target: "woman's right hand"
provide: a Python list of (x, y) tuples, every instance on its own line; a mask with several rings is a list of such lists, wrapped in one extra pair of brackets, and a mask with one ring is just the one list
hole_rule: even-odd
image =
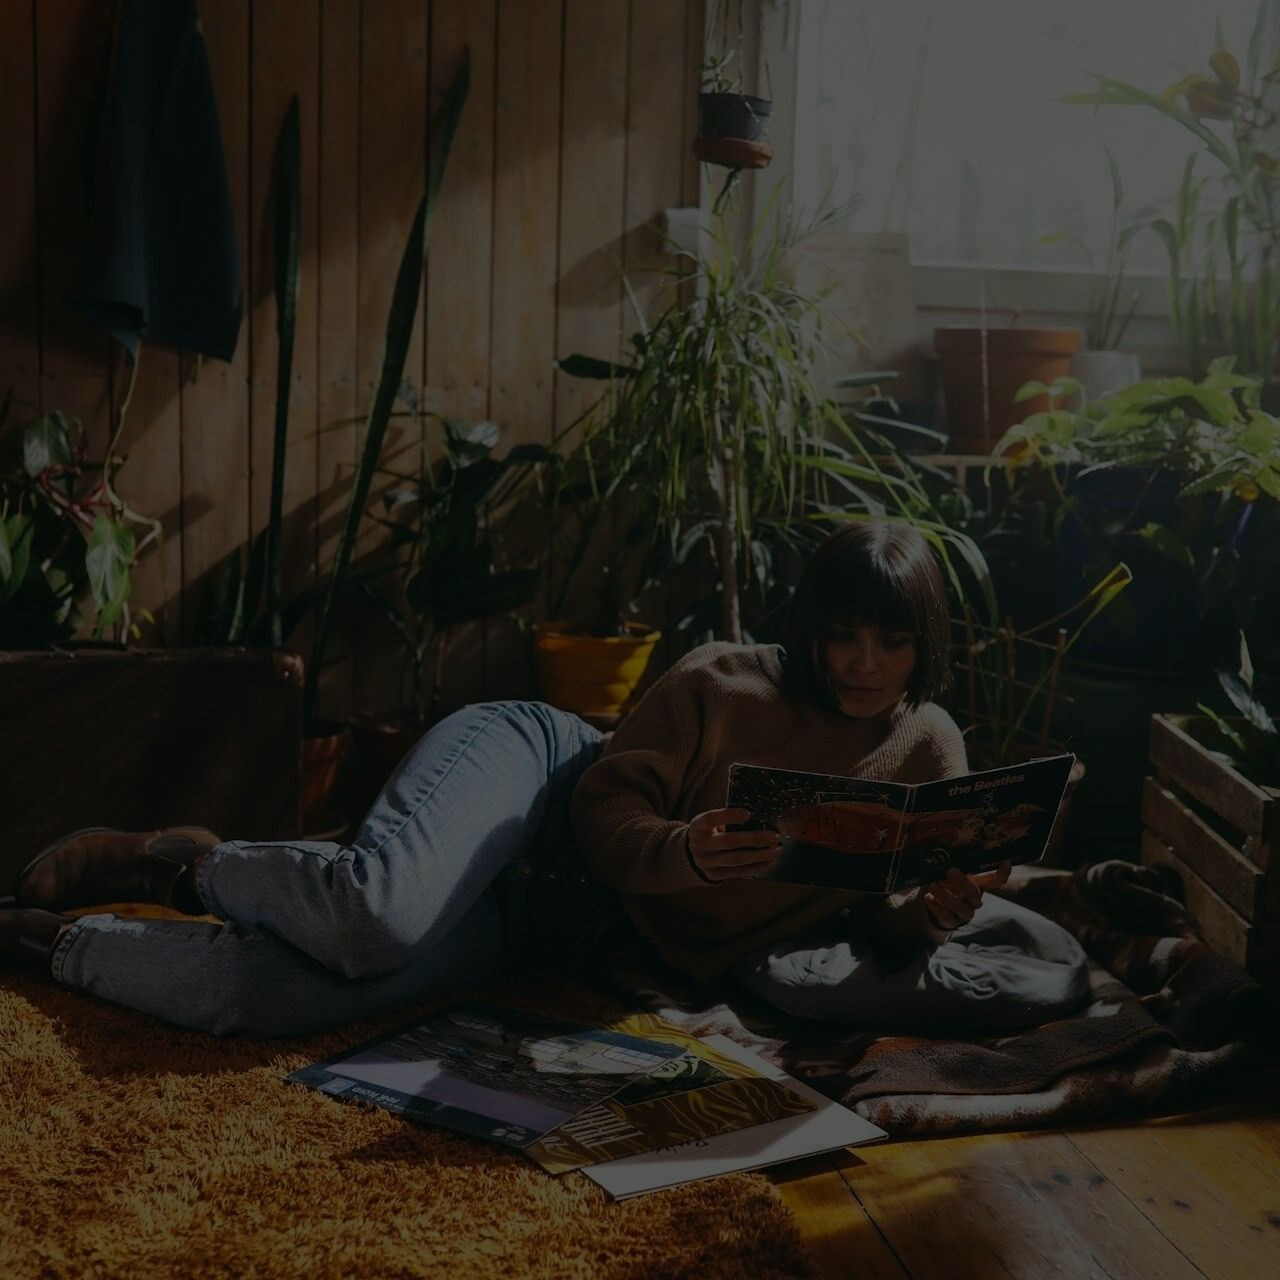
[(727, 825), (750, 820), (750, 810), (743, 808), (722, 808), (703, 812), (691, 820), (686, 834), (686, 850), (691, 863), (706, 880), (717, 882), (732, 878), (746, 878), (766, 872), (775, 865), (781, 850), (780, 838), (776, 830), (727, 831)]

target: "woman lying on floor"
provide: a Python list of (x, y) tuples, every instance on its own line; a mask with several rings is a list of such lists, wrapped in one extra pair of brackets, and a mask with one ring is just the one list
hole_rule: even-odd
[[(0, 961), (34, 961), (61, 983), (214, 1035), (288, 1036), (368, 1017), (492, 978), (519, 956), (530, 909), (543, 935), (567, 938), (617, 906), (677, 969), (702, 980), (725, 980), (794, 1015), (882, 1029), (995, 1031), (1033, 1025), (1077, 1007), (1086, 996), (1085, 954), (1057, 924), (982, 890), (1007, 878), (1009, 869), (970, 878), (957, 870), (923, 890), (888, 896), (760, 880), (781, 853), (776, 833), (728, 830), (747, 813), (724, 808), (729, 764), (736, 762), (915, 783), (966, 773), (963, 739), (950, 717), (932, 701), (947, 685), (947, 621), (941, 575), (923, 538), (907, 527), (857, 523), (832, 534), (816, 551), (795, 591), (785, 646), (708, 644), (681, 658), (650, 690), (607, 743), (583, 720), (537, 702), (470, 705), (431, 728), (397, 769), (351, 843), (225, 841), (198, 827), (143, 833), (88, 830), (57, 841), (27, 865), (14, 888), (18, 907), (0, 912)], [(116, 901), (153, 901), (222, 921), (124, 919), (106, 913), (69, 918), (62, 909)], [(582, 864), (563, 876), (566, 855)], [(582, 890), (584, 869), (598, 889)]]

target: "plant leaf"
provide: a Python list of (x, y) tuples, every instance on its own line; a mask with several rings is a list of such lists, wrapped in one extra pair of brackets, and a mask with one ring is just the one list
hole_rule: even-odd
[(388, 318), (383, 363), (373, 405), (370, 411), (361, 458), (355, 475), (345, 523), (323, 602), (304, 690), (303, 721), (310, 723), (319, 676), (337, 601), (345, 584), (369, 490), (400, 383), (417, 310), (431, 220), (458, 124), (467, 100), (470, 81), (470, 52), (466, 50), (445, 96), (440, 127), (433, 131), (428, 163), (427, 187), (415, 216), (401, 260)]
[(119, 522), (100, 512), (96, 518), (88, 539), (85, 562), (92, 595), (97, 611), (95, 633), (100, 634), (120, 617), (130, 592), (130, 567), (134, 556), (135, 542), (132, 532)]

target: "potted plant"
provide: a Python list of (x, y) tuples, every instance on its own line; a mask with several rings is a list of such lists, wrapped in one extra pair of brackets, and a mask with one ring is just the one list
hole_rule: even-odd
[[(814, 382), (825, 337), (823, 299), (794, 286), (787, 258), (821, 222), (798, 228), (773, 206), (741, 251), (732, 244), (720, 219), (713, 219), (704, 252), (681, 254), (670, 277), (673, 299), (651, 324), (633, 336), (626, 365), (573, 356), (561, 363), (566, 372), (604, 379), (608, 387), (586, 423), (582, 442), (562, 475), (562, 485), (579, 502), (560, 501), (574, 518), (552, 521), (559, 543), (548, 551), (552, 616), (557, 616), (596, 539), (613, 524), (612, 547), (630, 549), (637, 597), (648, 583), (689, 575), (688, 612), (680, 629), (696, 644), (709, 633), (732, 642), (758, 637), (786, 606), (789, 565), (835, 521), (872, 517), (909, 520), (935, 545), (957, 589), (976, 588), (989, 595), (989, 576), (972, 540), (946, 527), (910, 465), (876, 433), (875, 414), (842, 412)], [(873, 397), (878, 374), (863, 379)]]
[(1144, 782), (1142, 862), (1171, 868), (1180, 878), (1184, 903), (1199, 933), (1209, 944), (1266, 982), (1280, 980), (1280, 730), (1261, 700), (1247, 641), (1240, 633), (1238, 671), (1218, 669), (1219, 682), (1234, 715), (1224, 715), (1202, 702), (1199, 716), (1160, 714), (1151, 717), (1150, 759), (1155, 775)]
[[(1064, 101), (1093, 106), (1145, 107), (1184, 128), (1200, 146), (1186, 161), (1172, 211), (1154, 211), (1142, 223), (1162, 240), (1169, 260), (1169, 296), (1172, 324), (1186, 347), (1190, 375), (1199, 379), (1206, 372), (1214, 343), (1226, 343), (1241, 372), (1261, 377), (1267, 406), (1275, 409), (1273, 387), (1280, 330), (1280, 312), (1273, 303), (1280, 291), (1280, 206), (1275, 189), (1280, 166), (1270, 140), (1280, 120), (1280, 76), (1275, 65), (1263, 72), (1263, 57), (1269, 8), (1265, 0), (1257, 8), (1243, 72), (1236, 57), (1219, 40), (1207, 63), (1210, 74), (1192, 73), (1157, 93), (1101, 75), (1094, 92), (1069, 95)], [(1203, 155), (1215, 167), (1213, 177), (1199, 177), (1195, 165)], [(1219, 304), (1219, 272), (1226, 267), (1227, 306)]]
[[(415, 414), (424, 437), (417, 474), (395, 473), (396, 486), (383, 494), (368, 518), (386, 529), (388, 540), (382, 564), (357, 577), (357, 589), (385, 617), (401, 641), (401, 695), (399, 707), (389, 712), (364, 714), (355, 721), (357, 752), (365, 760), (366, 783), (375, 793), (409, 747), (438, 718), (450, 646), (466, 624), (511, 612), (532, 602), (539, 575), (529, 552), (514, 553), (504, 533), (503, 509), (527, 484), (531, 473), (553, 459), (548, 448), (531, 444), (516, 445), (500, 458), (493, 453), (501, 434), (494, 422), (467, 423), (431, 413)], [(445, 445), (442, 458), (429, 461), (425, 429), (438, 424)]]
[(1260, 380), (1234, 373), (1232, 356), (1216, 360), (1202, 382), (1181, 378), (1147, 380), (1075, 411), (1063, 407), (1065, 395), (1082, 390), (1075, 379), (1061, 379), (1051, 387), (1034, 382), (1020, 392), (1020, 400), (1046, 396), (1052, 405), (1011, 428), (994, 449), (1012, 478), (1031, 474), (1051, 488), (1057, 503), (1054, 576), (1060, 605), (1078, 596), (1081, 586), (1119, 558), (1131, 564), (1136, 580), (1132, 591), (1092, 631), (1080, 650), (1100, 662), (1151, 669), (1203, 665), (1214, 644), (1246, 622), (1279, 608), (1269, 553), (1280, 496), (1280, 421), (1259, 408)]
[[(139, 634), (129, 615), (131, 571), (141, 550), (160, 536), (160, 523), (135, 513), (117, 494), (113, 483), (119, 465), (117, 432), (100, 462), (89, 459), (81, 424), (59, 410), (27, 423), (21, 435), (21, 459), (0, 474), (0, 648), (14, 650), (37, 649), (68, 642), (87, 627), (92, 639)], [(11, 399), (0, 411), (0, 427), (11, 411)], [(146, 534), (138, 542), (132, 528), (145, 527)]]
[[(962, 619), (953, 619), (960, 684), (956, 707), (966, 741), (966, 751), (971, 769), (991, 769), (1063, 752), (1068, 748), (1052, 734), (1065, 658), (1090, 626), (1133, 581), (1127, 565), (1118, 564), (1063, 613), (1019, 630), (1007, 614), (997, 626), (986, 625), (976, 619), (972, 608), (964, 606)], [(1085, 763), (1078, 753), (1045, 857), (1049, 866), (1058, 864), (1073, 798), (1085, 775)], [(1064, 623), (1072, 618), (1076, 619), (1070, 633)]]
[(774, 152), (767, 140), (772, 107), (771, 99), (750, 94), (743, 91), (744, 33), (743, 0), (715, 0), (708, 22), (708, 39), (700, 69), (700, 88), (698, 108), (698, 132), (692, 148), (700, 160), (730, 169), (714, 207), (718, 212), (733, 189), (739, 173), (745, 169), (759, 169), (768, 166)]
[[(1069, 372), (1081, 382), (1084, 396), (1091, 400), (1102, 399), (1140, 380), (1141, 370), (1137, 355), (1119, 349), (1141, 299), (1141, 291), (1136, 291), (1124, 302), (1121, 296), (1126, 274), (1128, 247), (1142, 223), (1122, 223), (1121, 214), (1124, 197), (1119, 171), (1110, 148), (1104, 148), (1112, 187), (1112, 219), (1104, 268), (1093, 288), (1083, 347), (1072, 356)], [(1096, 271), (1092, 252), (1078, 237), (1063, 232), (1041, 236), (1041, 243), (1071, 242), (1082, 251), (1092, 273)]]

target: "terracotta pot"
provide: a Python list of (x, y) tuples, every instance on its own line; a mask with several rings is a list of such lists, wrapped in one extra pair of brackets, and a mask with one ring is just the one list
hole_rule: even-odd
[(661, 633), (642, 623), (628, 623), (629, 635), (598, 637), (570, 633), (564, 620), (535, 624), (534, 631), (544, 695), (549, 702), (561, 709), (585, 716), (612, 717), (621, 713), (642, 678)]
[(352, 751), (350, 765), (343, 783), (342, 806), (348, 813), (363, 815), (370, 807), (405, 756), (419, 740), (426, 727), (415, 718), (391, 712), (387, 713), (362, 713), (352, 718)]
[(987, 455), (1008, 427), (1050, 407), (1046, 396), (1015, 404), (1013, 398), (1024, 384), (1035, 379), (1048, 384), (1069, 372), (1072, 357), (1080, 347), (1082, 336), (1080, 329), (946, 327), (934, 329), (948, 419), (951, 453)]
[(302, 741), (301, 824), (304, 835), (332, 830), (339, 820), (334, 811), (334, 792), (339, 773), (351, 749), (352, 737), (350, 728), (338, 722), (320, 721)]

